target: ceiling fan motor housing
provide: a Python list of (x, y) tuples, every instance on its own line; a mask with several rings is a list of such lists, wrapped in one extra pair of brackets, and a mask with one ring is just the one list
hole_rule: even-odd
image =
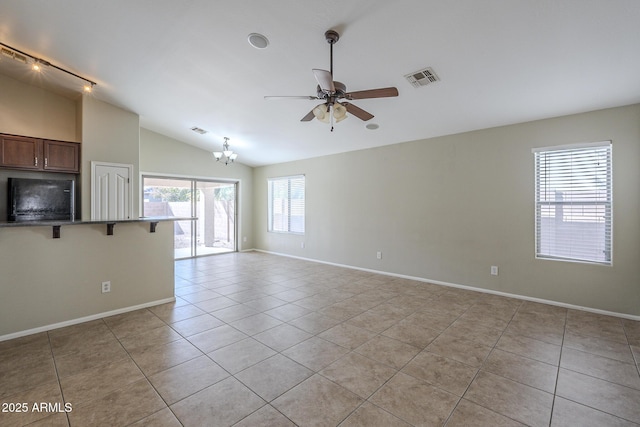
[[(335, 98), (344, 98), (346, 93), (346, 86), (343, 82), (334, 81), (335, 92), (333, 95)], [(328, 94), (322, 90), (322, 89), (318, 84), (317, 89), (317, 97), (320, 99), (325, 99), (331, 96), (333, 96), (330, 94)]]
[(329, 30), (325, 32), (325, 37), (327, 42), (331, 44), (335, 44), (339, 39), (339, 33), (334, 30)]

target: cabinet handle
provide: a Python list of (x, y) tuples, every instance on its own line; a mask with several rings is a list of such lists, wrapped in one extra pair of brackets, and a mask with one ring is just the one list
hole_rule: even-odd
[(45, 161), (44, 165), (45, 169), (48, 165), (48, 158), (45, 157)]
[(37, 167), (38, 165), (38, 159), (36, 155), (35, 160), (35, 165), (33, 165)]

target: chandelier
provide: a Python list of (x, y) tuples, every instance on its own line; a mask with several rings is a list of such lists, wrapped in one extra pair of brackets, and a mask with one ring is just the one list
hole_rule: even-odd
[(222, 162), (226, 165), (234, 162), (238, 155), (231, 150), (230, 150), (228, 142), (229, 138), (224, 136), (223, 152), (212, 152), (217, 162)]

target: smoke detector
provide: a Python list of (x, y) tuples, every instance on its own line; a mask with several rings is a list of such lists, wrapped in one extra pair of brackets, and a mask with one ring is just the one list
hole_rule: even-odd
[(248, 41), (250, 45), (257, 49), (264, 49), (269, 45), (269, 41), (266, 36), (263, 35), (258, 33), (252, 33), (248, 35)]
[(430, 84), (441, 80), (439, 78), (431, 67), (427, 67), (427, 68), (408, 74), (404, 76), (413, 87), (418, 88), (422, 86), (426, 86)]

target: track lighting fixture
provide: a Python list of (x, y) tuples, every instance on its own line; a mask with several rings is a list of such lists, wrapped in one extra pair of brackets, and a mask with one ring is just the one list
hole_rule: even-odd
[(93, 88), (97, 83), (75, 73), (53, 64), (47, 61), (0, 42), (1, 50), (2, 55), (23, 63), (27, 64), (31, 63), (31, 67), (33, 71), (39, 72), (43, 71), (43, 67), (50, 67), (84, 81), (83, 91), (87, 93), (92, 92)]

